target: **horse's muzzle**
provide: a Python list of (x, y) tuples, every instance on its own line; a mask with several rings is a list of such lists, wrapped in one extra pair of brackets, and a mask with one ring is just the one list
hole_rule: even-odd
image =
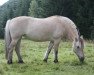
[(79, 59), (81, 63), (83, 63), (85, 58), (84, 57), (80, 57)]

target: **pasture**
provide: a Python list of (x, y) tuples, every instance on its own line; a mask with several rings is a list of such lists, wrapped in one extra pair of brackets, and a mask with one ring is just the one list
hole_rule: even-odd
[(43, 60), (44, 54), (47, 48), (48, 44), (48, 42), (35, 42), (28, 40), (22, 40), (21, 45), (21, 53), (23, 60), (26, 63), (22, 64), (18, 64), (17, 62), (18, 58), (17, 60), (17, 55), (16, 55), (14, 50), (13, 55), (13, 64), (9, 65), (5, 62), (7, 62), (5, 58), (4, 49), (4, 40), (0, 40), (0, 75), (93, 75), (94, 73), (94, 46), (90, 41), (86, 42), (85, 43), (85, 47), (84, 51), (85, 55), (85, 62), (81, 64), (78, 59), (78, 58), (74, 53), (72, 50), (71, 45), (72, 45), (71, 42), (61, 42), (60, 46), (59, 47), (59, 56), (58, 54), (59, 63), (56, 63), (56, 64), (52, 61), (54, 60), (53, 56), (53, 52), (52, 50), (49, 56), (48, 62), (47, 63), (43, 62)]

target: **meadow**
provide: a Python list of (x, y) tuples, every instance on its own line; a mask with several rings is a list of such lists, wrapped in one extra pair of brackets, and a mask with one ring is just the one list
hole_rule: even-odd
[(21, 45), (21, 54), (24, 61), (24, 63), (22, 64), (18, 64), (17, 62), (18, 58), (17, 60), (17, 56), (14, 49), (13, 56), (13, 64), (9, 65), (5, 62), (7, 62), (5, 58), (4, 41), (5, 40), (0, 40), (0, 75), (94, 75), (94, 44), (89, 41), (85, 42), (85, 47), (84, 51), (85, 55), (85, 59), (84, 63), (80, 63), (77, 56), (76, 56), (72, 50), (71, 45), (72, 47), (72, 43), (70, 42), (62, 42), (59, 47), (59, 57), (58, 55), (59, 62), (55, 64), (53, 61), (54, 57), (53, 59), (53, 49), (51, 52), (49, 56), (48, 62), (47, 63), (43, 62), (43, 60), (44, 54), (47, 48), (48, 44), (48, 42), (35, 42), (28, 40), (24, 40), (26, 39), (22, 40)]

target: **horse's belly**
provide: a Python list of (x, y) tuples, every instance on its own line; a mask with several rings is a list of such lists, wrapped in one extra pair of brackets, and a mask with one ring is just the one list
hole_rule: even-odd
[(27, 38), (33, 40), (31, 41), (41, 42), (46, 41), (50, 41), (52, 37), (52, 35), (46, 35), (46, 33), (40, 34), (42, 33), (31, 33), (33, 32), (26, 34), (26, 36)]
[(30, 36), (26, 36), (27, 38), (33, 41), (40, 42), (46, 41), (50, 41), (50, 38), (46, 38), (40, 37), (34, 36), (36, 37), (32, 36), (34, 37)]

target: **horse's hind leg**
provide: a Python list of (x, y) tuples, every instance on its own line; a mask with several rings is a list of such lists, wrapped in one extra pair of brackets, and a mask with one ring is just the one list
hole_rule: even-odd
[(21, 38), (20, 38), (17, 43), (15, 47), (15, 50), (18, 57), (18, 63), (23, 63), (22, 56), (21, 58), (20, 52), (20, 48)]
[(58, 40), (57, 38), (54, 42), (54, 62), (57, 63), (58, 61), (58, 49), (61, 39), (60, 37)]
[(53, 49), (53, 43), (55, 42), (51, 41), (50, 42), (48, 48), (48, 49), (45, 54), (44, 60), (43, 61), (47, 62), (48, 56), (51, 51), (52, 47)]
[(12, 40), (9, 46), (8, 51), (9, 49), (8, 56), (8, 61), (7, 62), (8, 64), (12, 64), (12, 61), (13, 49), (17, 42), (17, 40), (12, 39)]

